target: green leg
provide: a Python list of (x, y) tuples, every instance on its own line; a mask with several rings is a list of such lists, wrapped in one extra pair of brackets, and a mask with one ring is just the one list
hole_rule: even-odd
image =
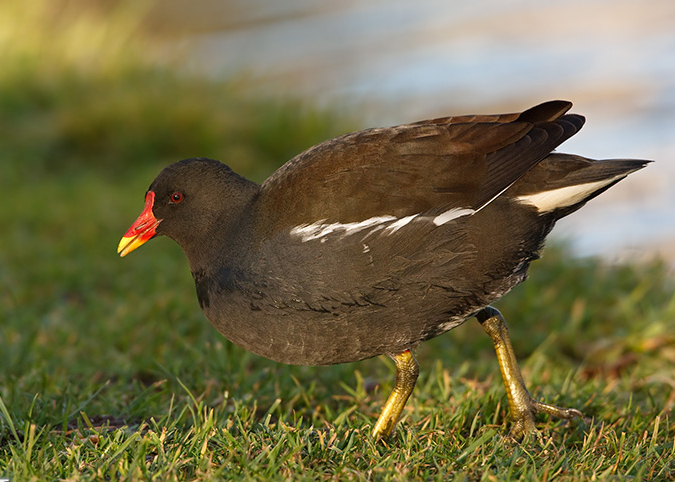
[(414, 388), (419, 372), (419, 367), (412, 353), (408, 350), (392, 356), (396, 364), (396, 380), (394, 388), (383, 408), (382, 412), (377, 421), (373, 429), (372, 434), (375, 439), (385, 439), (391, 435), (399, 419), (403, 409)]
[(535, 422), (535, 414), (544, 413), (560, 418), (567, 419), (583, 416), (581, 412), (575, 409), (563, 408), (537, 401), (532, 398), (527, 390), (518, 366), (509, 335), (507, 325), (501, 313), (493, 307), (488, 306), (475, 315), (485, 331), (493, 341), (507, 394), (512, 421), (511, 435), (515, 438), (520, 439), (531, 433), (536, 433)]

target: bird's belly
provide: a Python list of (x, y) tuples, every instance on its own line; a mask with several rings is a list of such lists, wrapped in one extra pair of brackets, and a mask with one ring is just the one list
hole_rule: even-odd
[(233, 290), (210, 297), (211, 301), (204, 309), (205, 314), (216, 328), (229, 340), (258, 355), (283, 363), (305, 365), (325, 365), (356, 361), (383, 354), (398, 353), (414, 347), (420, 342), (448, 331), (463, 323), (468, 317), (510, 289), (519, 279), (501, 280), (501, 288), (488, 292), (479, 288), (471, 292), (458, 293), (446, 286), (425, 282), (380, 286), (351, 293), (326, 292), (319, 294), (275, 292), (260, 290)]

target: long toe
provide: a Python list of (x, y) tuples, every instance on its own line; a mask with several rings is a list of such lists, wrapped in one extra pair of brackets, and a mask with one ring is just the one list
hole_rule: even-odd
[(522, 440), (532, 435), (540, 435), (535, 425), (535, 416), (538, 414), (547, 414), (557, 418), (569, 420), (576, 417), (583, 418), (583, 414), (578, 410), (570, 408), (564, 408), (534, 400), (530, 397), (527, 397), (526, 401), (517, 412), (512, 413), (512, 426), (510, 432), (510, 436), (516, 440)]

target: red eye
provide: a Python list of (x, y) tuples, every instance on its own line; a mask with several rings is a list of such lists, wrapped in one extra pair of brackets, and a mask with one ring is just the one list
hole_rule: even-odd
[(170, 197), (171, 202), (176, 204), (181, 202), (183, 199), (183, 194), (179, 192), (174, 192)]

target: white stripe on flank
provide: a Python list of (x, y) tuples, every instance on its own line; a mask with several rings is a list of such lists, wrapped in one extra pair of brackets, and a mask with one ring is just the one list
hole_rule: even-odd
[(393, 234), (401, 228), (409, 223), (418, 216), (417, 213), (416, 215), (412, 215), (399, 219), (391, 224), (386, 228), (387, 234)]
[(594, 192), (625, 176), (625, 174), (621, 174), (614, 177), (600, 181), (568, 186), (561, 188), (524, 195), (518, 197), (516, 201), (534, 206), (541, 213), (549, 212), (559, 208), (571, 206), (583, 200)]
[(385, 215), (387, 216), (372, 217), (360, 222), (344, 223), (325, 223), (324, 220), (318, 221), (311, 224), (305, 224), (294, 227), (290, 231), (292, 235), (297, 235), (301, 237), (304, 242), (316, 239), (323, 238), (332, 233), (339, 233), (343, 236), (353, 234), (368, 228), (374, 227), (380, 224), (396, 220), (395, 216)]
[(476, 211), (472, 209), (464, 208), (453, 208), (434, 217), (428, 216), (422, 216), (417, 214), (399, 218), (389, 215), (372, 217), (360, 222), (342, 223), (326, 223), (324, 219), (310, 224), (304, 224), (294, 227), (290, 230), (290, 234), (301, 238), (303, 242), (319, 239), (324, 243), (327, 236), (331, 234), (338, 234), (341, 238), (370, 228), (369, 235), (381, 229), (385, 235), (390, 235), (395, 233), (402, 228), (414, 221), (422, 221), (433, 222), (436, 226), (440, 226), (460, 217), (472, 214)]
[(473, 214), (477, 211), (469, 208), (453, 208), (433, 218), (433, 223), (438, 226), (442, 225), (455, 219), (464, 216)]

